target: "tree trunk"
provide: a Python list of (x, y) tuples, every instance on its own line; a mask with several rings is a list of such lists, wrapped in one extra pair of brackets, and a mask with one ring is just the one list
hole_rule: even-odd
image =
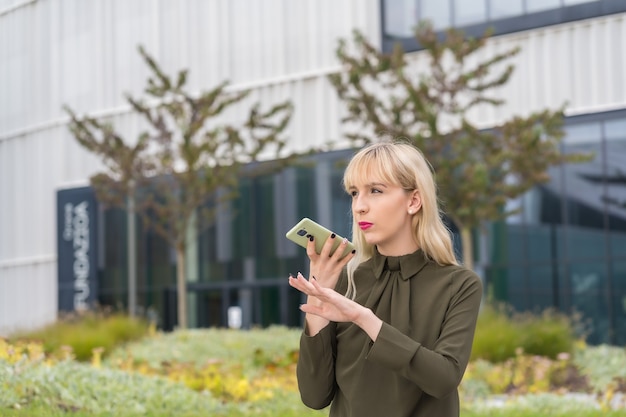
[(461, 235), (463, 258), (463, 265), (470, 270), (474, 270), (473, 253), (473, 245), (471, 233), (471, 229), (466, 227), (461, 227)]
[(137, 301), (136, 290), (136, 283), (137, 279), (136, 274), (136, 239), (135, 216), (135, 197), (134, 180), (129, 180), (129, 189), (127, 199), (127, 233), (128, 279), (128, 314), (133, 318), (136, 314), (136, 305)]
[(187, 292), (185, 268), (185, 247), (177, 247), (176, 252), (177, 266), (176, 264), (177, 276), (177, 321), (179, 329), (187, 329)]

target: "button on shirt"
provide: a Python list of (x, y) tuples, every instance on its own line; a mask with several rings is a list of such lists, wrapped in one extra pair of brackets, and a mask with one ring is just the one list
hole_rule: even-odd
[[(398, 257), (384, 256), (378, 253), (358, 267), (354, 276), (357, 292), (355, 301), (371, 309), (384, 323), (375, 342), (354, 323), (331, 323), (312, 337), (303, 332), (300, 342), (300, 353), (297, 370), (298, 383), (303, 403), (312, 408), (320, 409), (330, 405), (330, 417), (416, 417), (420, 416), (459, 417), (458, 387), (469, 359), (482, 292), (481, 280), (474, 272), (459, 266), (439, 266), (420, 250), (414, 253)], [(344, 294), (347, 287), (347, 277), (344, 270), (335, 289)]]

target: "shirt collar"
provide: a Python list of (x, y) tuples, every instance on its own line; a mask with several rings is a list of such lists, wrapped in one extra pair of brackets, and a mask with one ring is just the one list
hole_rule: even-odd
[(429, 260), (425, 253), (420, 249), (410, 254), (399, 256), (389, 256), (381, 255), (375, 247), (374, 249), (374, 253), (371, 259), (371, 267), (374, 274), (377, 279), (381, 277), (385, 269), (392, 270), (390, 271), (399, 270), (400, 272), (400, 277), (404, 280), (408, 280), (414, 276), (428, 264)]

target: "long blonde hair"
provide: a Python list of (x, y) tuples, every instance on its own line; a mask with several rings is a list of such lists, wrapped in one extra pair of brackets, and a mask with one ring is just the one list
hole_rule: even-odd
[[(413, 216), (412, 223), (414, 239), (427, 257), (441, 265), (458, 265), (449, 230), (442, 221), (442, 214), (439, 207), (436, 186), (431, 167), (419, 149), (408, 143), (397, 141), (386, 141), (372, 144), (363, 148), (354, 155), (344, 172), (343, 185), (347, 193), (356, 183), (363, 182), (363, 178), (372, 176), (387, 183), (399, 186), (409, 193), (418, 189), (421, 199), (422, 205), (420, 210)], [(352, 240), (356, 248), (356, 255), (347, 265), (348, 284), (346, 296), (352, 298), (356, 295), (354, 272), (361, 263), (371, 258), (374, 253), (374, 246), (366, 242), (363, 233), (353, 220), (352, 231)]]

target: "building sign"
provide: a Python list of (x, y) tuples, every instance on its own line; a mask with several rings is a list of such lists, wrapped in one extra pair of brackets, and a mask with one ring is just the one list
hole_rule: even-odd
[(94, 304), (97, 298), (97, 252), (96, 248), (97, 220), (97, 204), (93, 190), (89, 187), (61, 190), (57, 192), (57, 225), (58, 235), (57, 239), (58, 255), (58, 311), (78, 311), (87, 309)]

